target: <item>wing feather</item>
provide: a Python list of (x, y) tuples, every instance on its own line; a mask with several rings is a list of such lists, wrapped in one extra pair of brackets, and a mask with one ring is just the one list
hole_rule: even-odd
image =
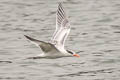
[(64, 46), (65, 41), (69, 33), (70, 29), (70, 25), (67, 17), (64, 9), (62, 5), (62, 3), (59, 3), (58, 9), (56, 15), (56, 29), (51, 40), (51, 42), (55, 44)]
[(35, 39), (30, 37), (26, 35), (23, 35), (28, 39), (32, 42), (32, 43), (41, 48), (42, 51), (48, 54), (53, 54), (59, 52), (54, 45), (51, 44), (46, 42)]

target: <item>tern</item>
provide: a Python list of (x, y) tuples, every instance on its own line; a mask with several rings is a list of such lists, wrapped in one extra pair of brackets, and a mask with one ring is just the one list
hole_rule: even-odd
[(35, 39), (30, 37), (26, 35), (23, 35), (28, 39), (32, 42), (32, 43), (36, 45), (40, 48), (41, 48), (41, 49), (43, 53), (42, 53), (38, 56), (43, 57), (58, 57), (69, 56), (73, 56), (80, 57), (80, 55), (75, 53), (74, 51), (68, 50), (64, 48), (64, 44), (67, 37), (69, 33), (71, 28), (70, 24), (68, 20), (68, 18), (62, 5), (62, 3), (59, 3), (58, 8), (56, 14), (56, 29), (50, 41), (51, 42), (47, 42)]

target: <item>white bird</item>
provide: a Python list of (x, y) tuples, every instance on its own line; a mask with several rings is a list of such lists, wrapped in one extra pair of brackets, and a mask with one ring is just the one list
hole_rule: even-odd
[(69, 33), (71, 28), (70, 25), (69, 20), (68, 22), (68, 17), (67, 17), (63, 7), (62, 4), (63, 3), (59, 3), (56, 15), (56, 29), (52, 37), (50, 42), (46, 42), (35, 39), (32, 38), (26, 35), (23, 35), (28, 39), (34, 44), (40, 47), (43, 52), (43, 53), (38, 56), (43, 57), (58, 57), (69, 56), (73, 56), (80, 57), (79, 55), (74, 52), (70, 50), (66, 50), (64, 47), (64, 44), (67, 37)]

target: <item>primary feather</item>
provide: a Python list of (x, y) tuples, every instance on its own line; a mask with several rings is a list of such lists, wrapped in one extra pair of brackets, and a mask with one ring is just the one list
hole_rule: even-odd
[(56, 16), (56, 29), (51, 40), (51, 42), (59, 46), (65, 47), (64, 46), (64, 44), (67, 37), (70, 31), (70, 25), (67, 17), (63, 7), (61, 3), (59, 3), (59, 4)]

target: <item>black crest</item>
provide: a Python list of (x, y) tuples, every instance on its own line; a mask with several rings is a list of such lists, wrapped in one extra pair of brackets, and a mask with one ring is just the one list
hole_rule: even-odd
[(73, 54), (75, 54), (71, 51), (67, 50), (68, 53)]

